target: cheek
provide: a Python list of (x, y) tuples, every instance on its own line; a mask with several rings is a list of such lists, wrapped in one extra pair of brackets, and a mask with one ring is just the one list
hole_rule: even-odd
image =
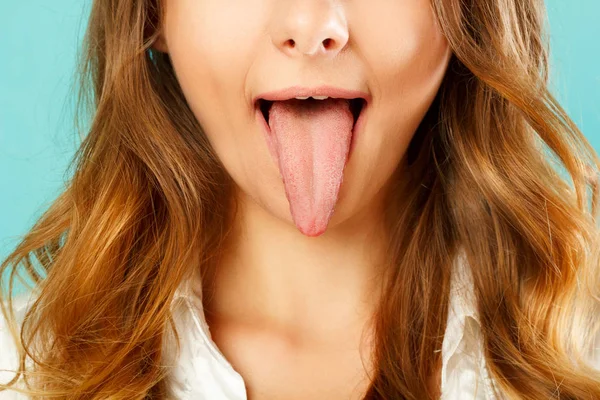
[(394, 68), (381, 70), (379, 75), (383, 82), (387, 82), (381, 93), (382, 103), (379, 109), (383, 126), (388, 126), (387, 134), (382, 137), (384, 148), (390, 148), (405, 147), (411, 140), (418, 126), (435, 98), (446, 71), (451, 53), (444, 40), (440, 39), (437, 43), (433, 40), (421, 41), (419, 45), (420, 50), (406, 52), (404, 57), (398, 60)]
[[(234, 83), (233, 79), (236, 75), (236, 69), (231, 67), (240, 64), (241, 52), (226, 52), (222, 46), (228, 44), (224, 42), (219, 43), (212, 39), (221, 32), (212, 30), (212, 22), (204, 18), (206, 12), (211, 11), (201, 7), (175, 7), (167, 13), (167, 23), (165, 28), (170, 57), (178, 80), (191, 108), (195, 110), (202, 109), (210, 102), (219, 103), (224, 99)], [(179, 14), (188, 11), (191, 15), (183, 16)], [(185, 0), (179, 3), (186, 4)], [(202, 115), (197, 116), (202, 120)]]
[(373, 95), (382, 99), (394, 99), (398, 106), (408, 107), (412, 104), (417, 104), (430, 97), (432, 92), (436, 92), (445, 72), (450, 54), (448, 44), (436, 23), (433, 12), (426, 1), (400, 2), (385, 13), (378, 12), (373, 18), (382, 20), (380, 24), (373, 23), (361, 25), (363, 29), (362, 36), (366, 42), (362, 46), (373, 70), (378, 93)]
[(252, 151), (252, 146), (247, 135), (240, 134), (239, 122), (248, 112), (244, 97), (247, 72), (251, 64), (260, 30), (255, 25), (260, 24), (260, 17), (239, 2), (231, 2), (219, 0), (175, 0), (168, 3), (164, 29), (170, 57), (176, 76), (186, 100), (219, 157), (228, 169), (240, 169), (239, 164), (245, 162), (244, 155)]
[(380, 163), (375, 164), (375, 157), (385, 161), (388, 170), (396, 167), (415, 131), (431, 104), (438, 91), (446, 71), (451, 54), (447, 41), (436, 23), (433, 12), (426, 1), (396, 2), (392, 9), (365, 9), (363, 14), (376, 13), (367, 18), (374, 20), (382, 20), (380, 24), (366, 21), (358, 26), (357, 39), (359, 48), (364, 49), (364, 58), (368, 60), (372, 79), (371, 85), (373, 92), (374, 103), (371, 134), (363, 140), (363, 156), (367, 158), (366, 163), (382, 167)]
[(451, 52), (445, 38), (437, 26), (432, 12), (428, 6), (408, 7), (409, 2), (394, 2), (393, 9), (366, 8), (360, 12), (367, 18), (356, 26), (355, 35), (357, 43), (369, 68), (369, 85), (372, 91), (374, 100), (368, 124), (363, 136), (357, 139), (355, 158), (349, 165), (348, 174), (353, 184), (343, 189), (350, 203), (365, 201), (357, 198), (358, 193), (373, 193), (380, 189), (395, 171), (404, 156), (417, 128), (430, 106), (438, 91), (446, 71)]
[(207, 88), (213, 95), (237, 93), (230, 90), (237, 89), (246, 77), (247, 67), (251, 62), (256, 50), (265, 16), (256, 3), (249, 0), (245, 2), (216, 0), (171, 0), (167, 6), (164, 29), (170, 54), (177, 72), (178, 78), (185, 82), (192, 81), (196, 87)]

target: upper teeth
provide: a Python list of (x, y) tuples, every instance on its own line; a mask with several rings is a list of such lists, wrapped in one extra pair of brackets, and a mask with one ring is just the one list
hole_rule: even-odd
[(303, 100), (305, 100), (311, 97), (314, 99), (319, 100), (324, 100), (328, 98), (328, 96), (308, 96), (306, 97), (296, 97), (296, 99)]

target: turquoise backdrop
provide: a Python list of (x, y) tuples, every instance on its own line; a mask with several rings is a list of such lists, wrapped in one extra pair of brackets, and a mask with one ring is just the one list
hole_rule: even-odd
[[(74, 152), (77, 142), (72, 123), (72, 99), (69, 94), (77, 47), (86, 24), (85, 18), (88, 1), (74, 0), (0, 0), (0, 150), (0, 258), (4, 259), (16, 244), (19, 236), (25, 233), (63, 188), (67, 164)], [(548, 0), (548, 5), (551, 33), (552, 79), (556, 94), (597, 151), (600, 151), (600, 26), (597, 21), (600, 14), (600, 0)]]

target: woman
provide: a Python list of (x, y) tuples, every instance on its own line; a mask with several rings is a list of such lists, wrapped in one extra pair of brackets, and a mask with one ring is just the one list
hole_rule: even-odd
[[(600, 235), (596, 224), (599, 157), (549, 92), (543, 3), (533, 0), (289, 1), (157, 0), (95, 0), (90, 17), (81, 72), (81, 102), (93, 116), (75, 160), (74, 175), (67, 188), (1, 266), (10, 288), (19, 275), (34, 282), (30, 299), (6, 300), (2, 365), (21, 373), (4, 376), (1, 396), (77, 399), (469, 399), (600, 399), (600, 359), (597, 352)], [(572, 187), (553, 167), (550, 155), (556, 155), (574, 182)]]

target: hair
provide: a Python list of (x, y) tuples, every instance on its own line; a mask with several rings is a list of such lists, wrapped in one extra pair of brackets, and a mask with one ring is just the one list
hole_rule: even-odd
[[(453, 52), (448, 69), (435, 100), (415, 134), (402, 165), (404, 174), (390, 192), (386, 221), (390, 239), (384, 291), (376, 316), (375, 373), (365, 399), (435, 399), (428, 383), (438, 364), (448, 311), (451, 268), (460, 248), (471, 269), (487, 367), (499, 393), (519, 399), (600, 399), (600, 374), (583, 357), (599, 327), (600, 230), (597, 225), (600, 158), (548, 89), (548, 42), (543, 0), (432, 0), (431, 5)], [(77, 119), (78, 130), (85, 133), (69, 167), (74, 172), (64, 189), (1, 265), (0, 272), (8, 289), (2, 308), (20, 353), (20, 366), (14, 379), (0, 389), (11, 387), (22, 374), (30, 389), (17, 389), (37, 398), (92, 399), (162, 399), (167, 392), (163, 339), (175, 330), (169, 305), (180, 282), (198, 272), (202, 277), (215, 266), (235, 215), (234, 186), (186, 102), (174, 74), (168, 54), (156, 51), (152, 46), (160, 32), (164, 8), (160, 1), (94, 0), (78, 69)], [(11, 306), (15, 280), (32, 281), (37, 294), (18, 329)]]

